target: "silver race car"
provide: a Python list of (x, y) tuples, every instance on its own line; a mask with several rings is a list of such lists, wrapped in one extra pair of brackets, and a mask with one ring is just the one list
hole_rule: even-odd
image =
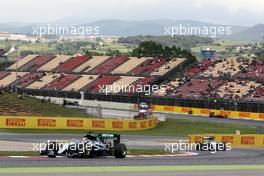
[(102, 156), (115, 156), (115, 158), (125, 158), (127, 153), (127, 149), (125, 145), (126, 144), (120, 143), (120, 135), (116, 134), (96, 134), (90, 133), (86, 135), (85, 135), (82, 140), (59, 141), (58, 140), (54, 141), (48, 141), (45, 145), (44, 149), (40, 150), (40, 154), (42, 155), (46, 155), (51, 158), (55, 158), (57, 156), (65, 156), (73, 158), (92, 158)]
[(213, 136), (206, 136), (205, 138), (204, 136), (202, 142), (196, 144), (196, 150), (199, 151), (226, 151), (227, 146), (226, 145), (224, 142), (217, 142), (215, 141), (215, 137)]

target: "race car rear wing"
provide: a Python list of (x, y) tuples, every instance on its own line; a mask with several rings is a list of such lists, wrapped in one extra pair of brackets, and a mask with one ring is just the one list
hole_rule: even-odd
[(101, 133), (103, 134), (98, 134), (98, 137), (102, 139), (113, 139), (114, 143), (115, 144), (120, 143), (120, 135), (119, 134), (115, 134)]

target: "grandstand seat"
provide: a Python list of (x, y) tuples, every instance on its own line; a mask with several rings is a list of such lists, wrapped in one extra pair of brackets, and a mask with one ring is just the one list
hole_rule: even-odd
[(221, 80), (215, 79), (190, 79), (192, 80), (188, 81), (174, 91), (171, 95), (176, 97), (187, 98), (197, 98), (210, 97), (210, 95), (215, 88), (219, 86), (222, 82)]
[(81, 77), (72, 83), (67, 86), (62, 90), (67, 91), (79, 91), (84, 87), (88, 85), (88, 84), (92, 82), (98, 78), (98, 75), (81, 75)]
[(21, 59), (20, 59), (13, 64), (9, 67), (8, 66), (7, 70), (19, 70), (20, 67), (26, 64), (32, 60), (39, 55), (35, 55), (31, 54), (32, 55), (28, 55)]
[(162, 76), (169, 72), (171, 70), (178, 66), (180, 64), (186, 59), (183, 58), (174, 58), (164, 64), (159, 68), (157, 69), (152, 73), (150, 74), (153, 76)]
[(119, 66), (128, 60), (128, 58), (124, 56), (116, 56), (118, 57), (113, 57), (108, 59), (104, 62), (96, 67), (90, 71), (90, 73), (95, 74), (105, 74), (110, 72), (114, 69)]
[(80, 78), (80, 76), (79, 75), (65, 74), (61, 74), (59, 78), (48, 84), (44, 87), (41, 89), (48, 90), (60, 90), (72, 83), (76, 80)]
[(142, 78), (139, 77), (125, 76), (121, 76), (119, 80), (116, 81), (110, 85), (108, 85), (112, 88), (108, 90), (111, 90), (110, 93), (128, 92), (129, 92), (129, 86), (131, 85), (138, 80)]
[(136, 67), (132, 70), (131, 69), (130, 74), (135, 75), (148, 75), (157, 69), (162, 65), (166, 63), (166, 59), (162, 58), (157, 58), (153, 59), (148, 59), (144, 62)]
[(0, 79), (1, 79), (5, 77), (10, 74), (9, 72), (5, 71), (0, 71)]
[(242, 67), (244, 67), (244, 65), (248, 65), (251, 61), (251, 59), (247, 60), (242, 60), (235, 58), (227, 58), (229, 59), (225, 59), (217, 60), (217, 62), (215, 65), (211, 66), (206, 70), (202, 73), (201, 72), (200, 76), (207, 77), (219, 77), (226, 76), (231, 77), (240, 72)]
[(41, 89), (47, 85), (60, 77), (60, 74), (52, 73), (45, 73), (44, 76), (35, 81), (26, 87), (28, 89)]
[(68, 60), (73, 56), (65, 55), (56, 55), (56, 57), (47, 63), (40, 67), (37, 71), (51, 71)]
[(234, 76), (237, 78), (250, 79), (260, 80), (258, 81), (264, 81), (264, 62), (262, 61), (253, 61), (251, 64), (246, 67), (242, 68), (241, 67), (241, 72)]
[(184, 72), (184, 76), (187, 77), (193, 77), (193, 76), (202, 72), (208, 68), (208, 67), (213, 65), (215, 63), (210, 59), (205, 59), (201, 61), (198, 65), (199, 66), (195, 66), (188, 69)]
[(245, 100), (254, 101), (264, 101), (264, 87), (263, 85), (259, 87), (254, 91), (254, 92), (245, 98)]
[(37, 69), (51, 60), (56, 56), (53, 55), (40, 55), (36, 57), (22, 66), (17, 69), (20, 71), (27, 71), (31, 72), (37, 70)]
[(45, 74), (43, 73), (29, 73), (25, 75), (20, 78), (19, 80), (12, 83), (11, 86), (19, 86), (17, 87), (23, 88), (27, 86), (40, 78)]
[(146, 61), (148, 59), (144, 58), (130, 57), (128, 61), (125, 62), (119, 66), (110, 73), (114, 74), (127, 74), (136, 67)]
[(256, 88), (260, 86), (260, 84), (253, 81), (246, 81), (248, 80), (243, 81), (239, 80), (234, 80), (236, 81), (229, 81), (217, 89), (216, 92), (219, 97), (226, 99), (234, 99), (238, 100), (244, 97), (255, 90)]
[(183, 83), (180, 78), (175, 78), (174, 80), (168, 83), (163, 85), (159, 90), (153, 92), (153, 95), (160, 96), (164, 96), (170, 93), (175, 91), (176, 89), (177, 88)]
[(52, 70), (55, 72), (63, 73), (67, 73), (72, 72), (75, 68), (84, 63), (89, 59), (85, 56), (75, 56), (77, 57), (73, 57), (69, 59), (65, 62), (60, 65), (54, 69)]
[(151, 83), (156, 79), (153, 77), (144, 77), (142, 78), (141, 78), (136, 81), (130, 86), (129, 87), (128, 93), (139, 93), (141, 92), (137, 92), (137, 88), (140, 87), (142, 87), (146, 85), (151, 85)]
[(99, 77), (94, 81), (89, 84), (83, 88), (82, 89), (82, 90), (92, 92), (99, 93), (100, 89), (107, 85), (111, 84), (121, 78), (118, 76), (101, 76)]
[(6, 87), (8, 86), (18, 79), (19, 79), (26, 74), (28, 73), (26, 72), (9, 72), (11, 73), (1, 79), (0, 82), (0, 87)]
[(102, 63), (108, 59), (109, 59), (109, 56), (94, 56), (87, 61), (82, 64), (73, 70), (73, 72), (78, 73), (82, 72), (86, 72), (86, 73), (88, 72)]

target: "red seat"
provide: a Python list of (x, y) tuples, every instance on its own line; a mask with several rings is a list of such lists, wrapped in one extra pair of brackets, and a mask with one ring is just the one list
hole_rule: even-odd
[(96, 74), (103, 74), (111, 72), (111, 71), (125, 62), (130, 58), (126, 57), (122, 56), (123, 57), (113, 57), (108, 59), (104, 62), (95, 68), (91, 70), (91, 73)]
[(203, 79), (192, 79), (191, 81), (184, 84), (179, 88), (178, 88), (174, 94), (174, 96), (178, 97), (189, 98), (200, 98), (205, 96), (209, 96), (210, 90), (209, 84), (211, 84), (212, 87), (211, 88), (213, 89), (220, 85), (223, 82), (219, 80), (212, 80), (210, 81), (206, 79), (202, 80)]
[(56, 57), (53, 55), (41, 55), (34, 58), (34, 59), (22, 66), (17, 69), (20, 71), (34, 71), (36, 70), (43, 65), (47, 63), (54, 58)]
[(21, 77), (17, 83), (15, 82), (10, 85), (12, 86), (16, 86), (16, 85), (20, 87), (21, 88), (23, 88), (29, 85), (40, 78), (45, 74), (43, 73), (34, 73), (30, 74), (27, 74)]
[(121, 78), (118, 76), (103, 76), (98, 78), (97, 79), (89, 84), (85, 87), (84, 86), (83, 90), (92, 92), (96, 92), (99, 93), (100, 87), (107, 86), (105, 85), (109, 85), (111, 84)]
[(57, 67), (52, 71), (63, 73), (68, 73), (74, 71), (72, 70), (76, 68), (85, 62), (89, 60), (86, 56), (75, 56), (77, 57), (73, 57), (68, 60)]
[(43, 89), (48, 90), (60, 90), (72, 83), (72, 82), (76, 80), (81, 76), (77, 75), (66, 75), (68, 74), (64, 75), (62, 74), (60, 78), (59, 79), (52, 82), (44, 87)]
[[(132, 84), (132, 86), (130, 86), (129, 92), (132, 93), (137, 93), (136, 91), (137, 87), (141, 86), (142, 87), (146, 85), (150, 85), (155, 79), (154, 77), (145, 77), (141, 79)], [(138, 93), (140, 93), (139, 91)]]
[(11, 73), (4, 71), (0, 71), (0, 79), (2, 79)]
[(144, 62), (129, 72), (134, 75), (140, 75), (144, 74), (145, 75), (149, 74), (154, 71), (161, 66), (166, 63), (166, 59), (162, 58), (158, 58), (154, 59), (149, 59)]

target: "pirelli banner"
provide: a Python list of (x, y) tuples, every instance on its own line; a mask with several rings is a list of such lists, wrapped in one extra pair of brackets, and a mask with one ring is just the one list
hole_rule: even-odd
[(204, 136), (213, 136), (215, 137), (215, 141), (220, 142), (230, 143), (231, 146), (248, 147), (264, 147), (264, 135), (262, 134), (244, 134), (240, 135), (230, 134), (192, 134), (194, 135), (189, 135), (189, 142), (192, 143), (197, 143), (202, 142)]
[(220, 110), (212, 109), (206, 109), (196, 108), (186, 107), (168, 106), (157, 105), (153, 105), (151, 106), (152, 110), (164, 112), (180, 113), (187, 114), (201, 115), (208, 116), (211, 114), (224, 116), (228, 118), (236, 118), (249, 119), (260, 120), (264, 120), (264, 113), (243, 112), (235, 111)]
[(0, 128), (11, 128), (34, 129), (73, 129), (90, 130), (94, 130), (123, 131), (127, 131), (142, 130), (149, 129), (153, 128), (157, 126), (157, 118), (153, 118), (142, 120), (125, 120), (107, 119), (85, 118), (74, 118), (52, 117), (30, 117), (10, 116), (0, 116)]

